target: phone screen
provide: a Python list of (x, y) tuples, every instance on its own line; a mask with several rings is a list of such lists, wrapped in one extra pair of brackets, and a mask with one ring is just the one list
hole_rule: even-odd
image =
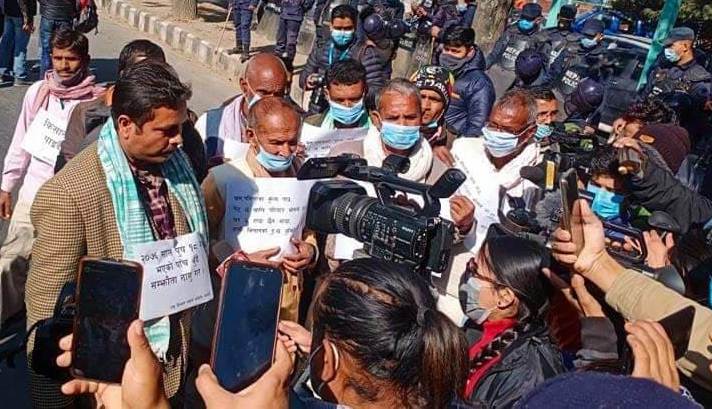
[(111, 382), (120, 382), (125, 364), (131, 355), (127, 341), (127, 330), (132, 321), (138, 318), (142, 274), (140, 266), (113, 261), (93, 260), (85, 260), (78, 280), (77, 307), (74, 325), (72, 371), (74, 376)]
[(575, 169), (572, 168), (563, 173), (560, 182), (560, 187), (562, 200), (564, 228), (569, 231), (572, 237), (572, 241), (576, 246), (578, 254), (583, 246), (582, 216), (580, 206), (576, 201), (579, 200), (578, 187), (578, 178)]
[(248, 386), (256, 380), (271, 366), (274, 352), (283, 277), (280, 270), (270, 267), (244, 262), (235, 262), (224, 276), (216, 327), (212, 360), (212, 367), (221, 385), (229, 391), (236, 392)]

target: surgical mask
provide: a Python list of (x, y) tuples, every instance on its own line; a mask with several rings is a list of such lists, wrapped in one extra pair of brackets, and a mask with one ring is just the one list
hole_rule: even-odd
[(587, 38), (588, 37), (584, 37), (580, 39), (580, 43), (584, 49), (590, 49), (596, 46), (598, 43), (595, 39)]
[(461, 13), (464, 13), (467, 9), (468, 5), (466, 4), (457, 4), (456, 7), (457, 11)]
[(589, 183), (587, 187), (587, 191), (595, 195), (591, 207), (593, 212), (603, 219), (608, 220), (618, 217), (620, 214), (621, 203), (623, 202), (623, 196), (621, 195), (593, 185)]
[(511, 154), (517, 149), (518, 143), (518, 137), (512, 133), (501, 131), (496, 131), (485, 127), (481, 130), (483, 131), (484, 144), (488, 152), (495, 158), (501, 158)]
[(428, 124), (423, 127), (427, 128), (431, 128), (429, 129), (437, 128), (438, 126), (438, 120), (433, 120)]
[(350, 125), (354, 123), (362, 116), (364, 112), (363, 103), (363, 98), (354, 105), (350, 107), (345, 106), (329, 100), (331, 114), (334, 119), (339, 122), (346, 125)]
[(440, 65), (455, 73), (461, 69), (468, 61), (468, 58), (458, 58), (449, 54), (441, 53), (438, 59)]
[(332, 30), (331, 35), (332, 39), (336, 45), (340, 46), (344, 46), (351, 42), (355, 31), (349, 30)]
[(251, 86), (246, 82), (248, 90), (249, 90), (252, 95), (252, 97), (248, 102), (248, 110), (262, 98), (262, 96), (253, 90)]
[(481, 289), (479, 282), (473, 277), (469, 277), (467, 281), (463, 283), (459, 286), (458, 296), (461, 307), (464, 313), (467, 317), (478, 325), (482, 325), (489, 317), (491, 315), (492, 309), (483, 308), (479, 305), (479, 301)]
[(536, 141), (540, 142), (541, 141), (549, 137), (553, 133), (554, 129), (554, 127), (550, 125), (546, 124), (538, 124), (537, 126), (537, 130), (534, 137)]
[(269, 172), (282, 172), (286, 170), (291, 166), (294, 159), (294, 155), (290, 154), (287, 158), (280, 155), (276, 155), (265, 151), (262, 147), (258, 145), (258, 149), (259, 151), (256, 156), (257, 161)]
[(381, 137), (385, 144), (394, 149), (405, 150), (412, 148), (421, 138), (420, 131), (420, 126), (416, 125), (415, 126), (401, 125), (389, 122), (382, 122)]
[(671, 63), (675, 63), (680, 60), (680, 56), (674, 49), (670, 48), (665, 48), (664, 51), (665, 58)]
[[(312, 387), (315, 394), (321, 398), (321, 393), (326, 383), (319, 376), (315, 370), (313, 366), (313, 362), (314, 358), (323, 347), (323, 343), (319, 343), (318, 347), (314, 349), (308, 359), (307, 368), (309, 372), (309, 376)], [(331, 346), (334, 354), (335, 368), (336, 372), (338, 370), (339, 366), (340, 359), (338, 350), (333, 343), (329, 343)]]
[(524, 19), (520, 19), (517, 24), (519, 29), (524, 32), (528, 32), (534, 29), (535, 25), (535, 22), (533, 21), (528, 20)]

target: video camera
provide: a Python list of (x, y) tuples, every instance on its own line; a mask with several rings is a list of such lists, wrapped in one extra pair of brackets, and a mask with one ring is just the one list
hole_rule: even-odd
[(326, 96), (326, 87), (327, 87), (325, 75), (321, 74), (314, 74), (312, 84), (314, 88), (310, 97), (308, 109), (308, 114), (310, 115), (323, 113), (328, 108), (329, 102)]
[[(331, 178), (338, 176), (374, 184), (378, 198), (369, 197), (363, 187), (350, 180), (330, 180), (316, 182), (310, 192), (306, 223), (307, 228), (329, 234), (340, 233), (364, 243), (364, 250), (372, 257), (410, 266), (416, 273), (438, 277), (448, 266), (454, 238), (454, 224), (440, 217), (440, 199), (450, 197), (465, 180), (465, 175), (457, 169), (448, 169), (433, 186), (399, 178), (398, 173), (406, 172), (410, 165), (408, 158), (395, 155), (387, 157), (382, 168), (368, 166), (366, 160), (353, 155), (342, 155), (337, 157), (317, 158), (309, 159), (299, 170), (297, 178), (301, 180)], [(396, 197), (397, 192), (416, 195), (423, 199), (422, 209), (397, 204)]]

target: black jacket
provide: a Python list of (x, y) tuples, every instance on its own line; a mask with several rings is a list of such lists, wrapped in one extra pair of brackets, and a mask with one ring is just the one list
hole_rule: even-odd
[(392, 41), (388, 40), (384, 40), (376, 43), (370, 40), (360, 40), (354, 47), (352, 53), (352, 57), (361, 63), (364, 67), (366, 71), (366, 82), (370, 94), (374, 93), (385, 85), (390, 80), (392, 52)]
[(520, 335), (504, 352), (501, 361), (491, 368), (477, 384), (474, 392), (469, 400), (474, 403), (483, 404), (487, 407), (495, 409), (510, 408), (525, 395), (548, 379), (565, 372), (560, 352), (552, 342), (546, 328), (542, 327)]
[[(75, 0), (39, 0), (41, 16), (49, 20), (72, 21), (77, 15), (77, 9)], [(28, 2), (33, 0), (23, 0)]]
[(684, 186), (673, 174), (659, 166), (653, 161), (649, 159), (643, 168), (643, 176), (635, 175), (627, 179), (627, 187), (633, 200), (650, 211), (665, 211), (677, 221), (684, 232), (694, 226), (706, 225), (712, 218), (712, 201), (705, 197), (700, 195)]
[(342, 59), (352, 58), (355, 40), (350, 43), (345, 49), (340, 49), (334, 45), (332, 50), (333, 41), (329, 39), (322, 46), (314, 48), (310, 53), (305, 66), (299, 76), (299, 82), (300, 88), (305, 89), (307, 77), (312, 74), (319, 73), (324, 74), (329, 67), (334, 63)]
[(481, 129), (488, 120), (490, 112), (495, 100), (495, 90), (492, 82), (484, 71), (485, 65), (485, 57), (478, 48), (472, 59), (467, 63), (455, 74), (456, 78), (454, 89), (454, 95), (446, 112), (445, 121), (448, 127), (454, 130), (456, 134), (466, 137), (479, 136), (483, 133)]

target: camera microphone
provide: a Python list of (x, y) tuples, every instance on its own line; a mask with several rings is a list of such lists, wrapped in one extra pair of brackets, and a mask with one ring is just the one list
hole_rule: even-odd
[(555, 190), (558, 186), (557, 164), (552, 160), (545, 160), (536, 166), (525, 166), (520, 169), (520, 175), (521, 177), (530, 181), (539, 187), (548, 191)]
[(535, 166), (525, 166), (520, 169), (520, 176), (523, 178), (528, 180), (533, 183), (537, 185), (541, 185), (545, 180), (546, 174), (542, 168)]

